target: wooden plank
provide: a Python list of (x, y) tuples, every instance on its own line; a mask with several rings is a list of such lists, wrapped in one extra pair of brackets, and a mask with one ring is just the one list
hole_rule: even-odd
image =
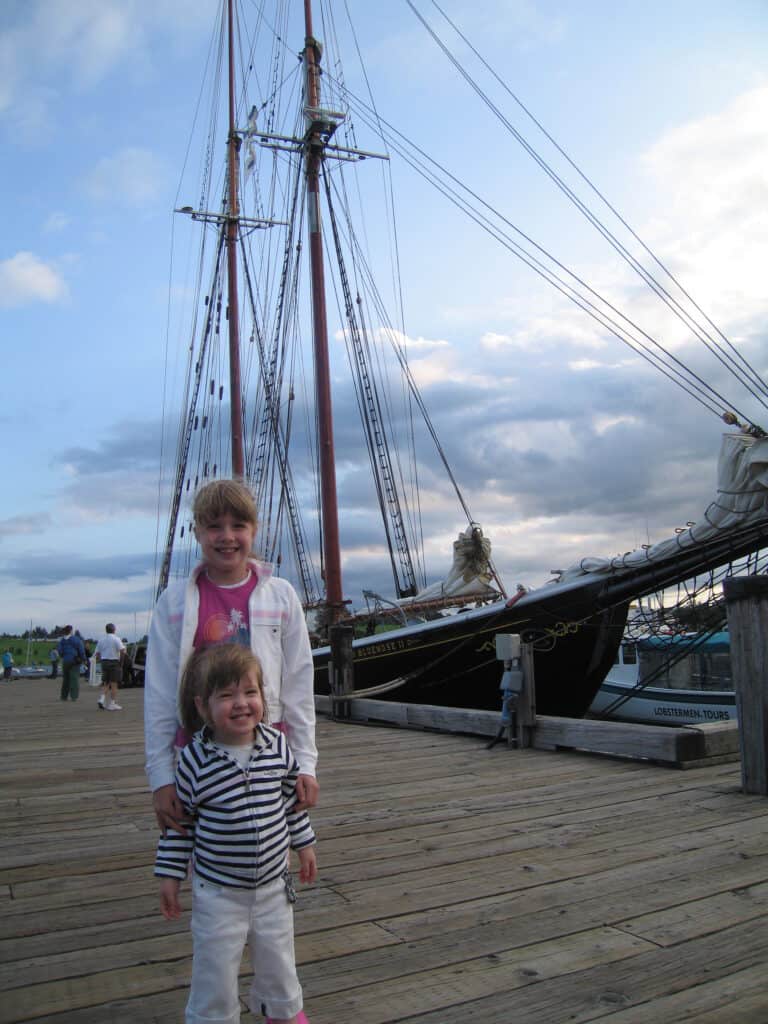
[(694, 731), (702, 736), (702, 743), (705, 757), (710, 758), (725, 755), (739, 756), (740, 748), (738, 724), (729, 720), (728, 722), (717, 722), (686, 726), (681, 728)]
[[(448, 732), (467, 733), (492, 737), (499, 731), (501, 712), (455, 708), (442, 708), (430, 705), (403, 704), (398, 702), (369, 699), (356, 699), (348, 702), (350, 706), (349, 721), (362, 723), (366, 722), (392, 724), (403, 727), (426, 728)], [(315, 698), (316, 709), (321, 714), (330, 714), (331, 699), (320, 695)]]
[[(569, 749), (689, 766), (703, 764), (711, 757), (737, 757), (739, 752), (738, 727), (734, 721), (701, 726), (661, 726), (589, 719), (560, 718), (553, 716), (536, 716), (534, 727), (526, 727), (526, 737), (534, 748), (542, 750)], [(501, 712), (454, 708), (442, 708), (429, 705), (409, 705), (379, 700), (362, 699), (350, 701), (349, 721), (363, 723), (384, 723), (405, 728), (431, 729), (449, 733), (463, 733), (495, 738), (501, 726)], [(317, 696), (315, 705), (321, 714), (329, 713), (331, 699)]]
[[(296, 916), (297, 954), (311, 1023), (419, 1024), (604, 1022), (608, 1024), (685, 1019), (726, 1024), (729, 998), (739, 1021), (768, 1021), (768, 995), (759, 986), (768, 952), (768, 800), (740, 793), (739, 765), (707, 763), (695, 772), (674, 772), (646, 760), (611, 759), (573, 751), (485, 749), (485, 736), (334, 723), (319, 719), (321, 803), (312, 815), (319, 837), (320, 881), (300, 893)], [(94, 709), (95, 693), (75, 705), (59, 706), (55, 691), (33, 681), (0, 687), (0, 906), (0, 1020), (38, 1024), (177, 1024), (183, 1017), (190, 966), (188, 917), (170, 924), (159, 916), (152, 862), (157, 831), (142, 775), (142, 691), (126, 692), (123, 713), (107, 720)], [(109, 745), (115, 747), (118, 772), (109, 772)], [(247, 991), (249, 967), (242, 966), (241, 993)], [(732, 974), (743, 981), (739, 990), (728, 984)]]
[[(650, 949), (636, 956), (597, 964), (579, 971), (563, 972), (553, 979), (541, 979), (533, 972), (522, 985), (514, 978), (514, 998), (497, 993), (421, 1015), (402, 1018), (397, 1024), (480, 1024), (486, 1022), (509, 1024), (511, 1019), (523, 1020), (528, 1024), (583, 1024), (600, 1021), (604, 1024), (649, 1024), (656, 1022), (700, 1021), (697, 1013), (703, 986), (714, 986), (702, 1001), (710, 1008), (718, 1005), (723, 997), (716, 989), (728, 989), (730, 977), (741, 972), (754, 984), (756, 972), (763, 971), (768, 949), (768, 937), (758, 923), (752, 922), (747, 925), (702, 938), (674, 948)], [(768, 998), (763, 990), (761, 1003), (754, 988), (750, 1024), (763, 1024), (767, 1018)], [(713, 1018), (720, 1024), (743, 1024), (739, 1015)], [(668, 1003), (676, 1004), (676, 1012), (669, 1017), (662, 1011)], [(746, 948), (752, 940), (756, 944), (754, 950)], [(758, 1005), (763, 1015), (757, 1015)]]
[(656, 1024), (675, 1021), (694, 1021), (699, 1024), (766, 1024), (765, 969), (764, 965), (736, 972), (712, 981), (704, 981), (693, 990), (687, 989), (611, 1015), (606, 1018), (606, 1024)]
[[(538, 945), (534, 948), (517, 949), (488, 956), (469, 958), (458, 968), (452, 964), (425, 972), (419, 971), (400, 977), (396, 991), (390, 984), (372, 981), (359, 971), (357, 986), (344, 992), (315, 997), (312, 1003), (312, 1024), (352, 1024), (362, 1018), (371, 1024), (388, 1024), (391, 1020), (399, 1021), (414, 1013), (429, 1014), (491, 994), (507, 996), (519, 985), (524, 986), (531, 977), (546, 979), (585, 969), (596, 962), (609, 963), (636, 956), (649, 946), (644, 942), (614, 929), (599, 928)], [(514, 1005), (514, 1000), (507, 1003), (509, 1013)]]
[(673, 764), (703, 760), (706, 755), (703, 734), (693, 730), (681, 728), (596, 720), (560, 718), (552, 716), (538, 716), (533, 736), (533, 746), (539, 749), (552, 749), (573, 748), (592, 752), (646, 759)]

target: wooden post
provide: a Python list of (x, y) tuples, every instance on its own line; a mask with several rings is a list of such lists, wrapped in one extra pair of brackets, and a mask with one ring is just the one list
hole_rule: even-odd
[(496, 656), (505, 665), (500, 685), (502, 700), (501, 727), (494, 741), (488, 745), (489, 750), (506, 734), (508, 747), (532, 747), (536, 721), (533, 652), (532, 645), (522, 643), (519, 634), (497, 634), (495, 638)]
[(724, 583), (730, 638), (731, 663), (739, 726), (739, 739), (741, 751), (742, 792), (768, 795), (768, 577), (753, 575), (728, 579)]
[(332, 717), (336, 720), (349, 720), (351, 716), (351, 709), (349, 700), (342, 699), (348, 694), (352, 694), (354, 687), (353, 658), (352, 643), (354, 630), (352, 626), (336, 624), (330, 628), (329, 633), (331, 652), (331, 659), (329, 669), (329, 674), (332, 703)]
[(523, 687), (517, 705), (516, 723), (517, 743), (518, 748), (530, 747), (533, 743), (533, 736), (536, 720), (535, 682), (533, 648), (532, 644), (524, 643), (522, 647), (522, 657)]

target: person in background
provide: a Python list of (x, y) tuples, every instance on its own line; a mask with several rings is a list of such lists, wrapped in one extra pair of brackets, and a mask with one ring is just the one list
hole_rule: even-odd
[(97, 643), (94, 654), (97, 662), (101, 663), (101, 692), (97, 705), (100, 710), (119, 711), (123, 708), (117, 703), (118, 686), (122, 678), (122, 659), (125, 648), (123, 642), (116, 634), (116, 626), (112, 623), (106, 623), (105, 634)]
[(162, 828), (184, 829), (183, 811), (174, 786), (174, 751), (189, 740), (179, 727), (177, 697), (183, 668), (192, 651), (213, 644), (239, 644), (251, 648), (263, 666), (265, 692), (270, 721), (285, 732), (300, 766), (297, 788), (300, 810), (315, 805), (319, 788), (315, 776), (317, 753), (315, 742), (314, 671), (306, 623), (298, 595), (287, 580), (272, 577), (272, 568), (251, 556), (257, 525), (256, 505), (250, 490), (239, 480), (217, 480), (203, 486), (194, 497), (193, 512), (196, 536), (202, 551), (202, 561), (188, 578), (172, 582), (160, 597), (153, 613), (147, 651), (144, 707), (146, 767), (157, 820)]
[(135, 676), (133, 662), (128, 649), (128, 642), (126, 638), (122, 638), (123, 648), (123, 654), (121, 659), (122, 685), (132, 687), (135, 685)]
[(67, 625), (64, 630), (64, 634), (57, 644), (62, 663), (62, 681), (60, 698), (63, 702), (69, 699), (76, 701), (79, 696), (79, 678), (81, 665), (85, 663), (86, 657), (84, 645), (79, 635), (74, 635), (72, 625)]
[(56, 646), (52, 647), (50, 652), (51, 672), (49, 678), (56, 679), (58, 675), (59, 652)]
[(14, 663), (12, 654), (9, 648), (2, 654), (3, 678), (5, 680), (10, 680), (12, 676), (12, 671)]
[(190, 1024), (215, 1021), (230, 1024), (240, 1020), (238, 978), (244, 945), (249, 944), (253, 976), (248, 1002), (253, 1014), (264, 1014), (272, 1024), (307, 1024), (295, 961), (292, 905), (296, 898), (287, 862), (289, 848), (298, 852), (300, 881), (313, 883), (317, 876), (315, 837), (306, 811), (296, 811), (299, 767), (282, 732), (266, 725), (266, 702), (259, 659), (246, 647), (235, 644), (209, 647), (191, 656), (182, 678), (179, 702), (183, 726), (195, 736), (181, 751), (174, 778), (179, 798), (191, 824), (184, 835), (169, 829), (159, 840), (154, 872), (160, 879), (160, 909), (168, 921), (181, 915), (179, 889), (191, 863), (193, 896), (192, 913), (193, 959), (191, 985), (185, 1020)]
[(89, 643), (82, 636), (82, 634), (77, 629), (74, 634), (82, 640), (85, 655), (84, 660), (80, 667), (80, 675), (89, 678), (90, 674), (90, 665), (92, 652)]

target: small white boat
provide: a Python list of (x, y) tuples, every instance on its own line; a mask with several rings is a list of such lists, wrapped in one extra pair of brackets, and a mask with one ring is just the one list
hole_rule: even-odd
[(23, 665), (13, 668), (12, 673), (12, 678), (41, 678), (50, 675), (50, 666), (38, 665)]
[(617, 720), (670, 725), (699, 724), (737, 720), (736, 704), (730, 670), (729, 635), (726, 631), (712, 634), (696, 634), (656, 635), (624, 640), (617, 653), (616, 661), (599, 690), (590, 707), (590, 715)]

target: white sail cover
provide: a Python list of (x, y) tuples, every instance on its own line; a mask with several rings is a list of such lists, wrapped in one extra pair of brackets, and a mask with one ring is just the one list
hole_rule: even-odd
[(415, 596), (396, 602), (402, 606), (443, 598), (462, 597), (475, 598), (499, 594), (498, 588), (493, 585), (490, 567), (491, 544), (478, 524), (472, 523), (460, 534), (453, 545), (453, 563), (449, 572), (443, 581), (432, 584), (421, 590)]
[(566, 583), (586, 574), (599, 573), (619, 573), (623, 570), (636, 569), (653, 562), (659, 562), (710, 540), (719, 534), (725, 535), (728, 531), (765, 520), (768, 530), (768, 438), (731, 433), (723, 435), (718, 462), (717, 495), (704, 512), (701, 521), (667, 539), (610, 559), (587, 557), (570, 566), (560, 574), (559, 583)]

